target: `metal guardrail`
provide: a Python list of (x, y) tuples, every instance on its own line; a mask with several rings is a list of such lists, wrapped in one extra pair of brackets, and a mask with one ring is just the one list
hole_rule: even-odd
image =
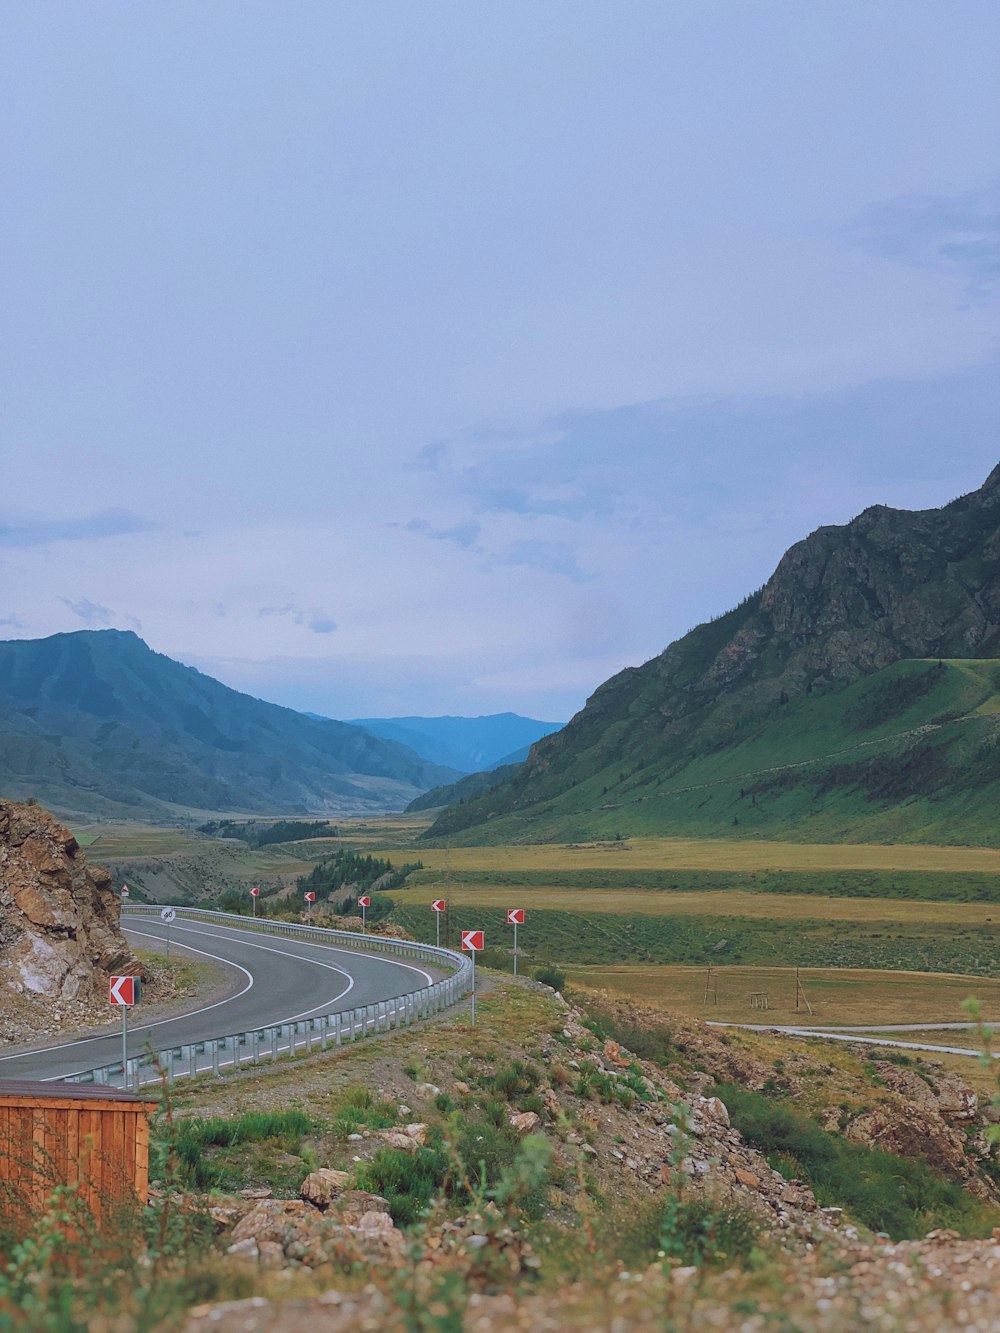
[[(460, 1000), (469, 990), (472, 974), (470, 956), (423, 943), (250, 917), (206, 909), (177, 908), (178, 919), (208, 920), (270, 935), (281, 935), (384, 955), (410, 959), (454, 969), (445, 979), (384, 1001), (196, 1042), (147, 1051), (124, 1066), (121, 1061), (72, 1075), (62, 1081), (103, 1084), (137, 1090), (145, 1084), (204, 1074), (218, 1075), (223, 1069), (276, 1060), (281, 1056), (352, 1043), (370, 1034), (402, 1027), (427, 1018)], [(159, 917), (160, 905), (133, 905), (123, 907), (123, 918)]]

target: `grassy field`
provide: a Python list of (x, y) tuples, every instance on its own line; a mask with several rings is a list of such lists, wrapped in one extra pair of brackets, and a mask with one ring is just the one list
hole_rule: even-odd
[(1000, 923), (1000, 908), (990, 903), (918, 901), (891, 899), (817, 897), (809, 895), (758, 893), (737, 889), (696, 893), (659, 893), (636, 889), (581, 889), (560, 887), (532, 887), (438, 881), (397, 891), (392, 896), (402, 904), (426, 906), (446, 889), (452, 907), (524, 908), (530, 910), (633, 916), (733, 917), (750, 920), (853, 922), (892, 924), (927, 923), (973, 926)]
[[(795, 968), (720, 966), (711, 969), (673, 966), (646, 967), (624, 966), (568, 967), (570, 983), (703, 1019), (727, 1022), (770, 1022), (786, 1025), (825, 1026), (867, 1024), (874, 1020), (882, 1023), (949, 1022), (967, 1019), (961, 1005), (972, 993), (980, 1000), (985, 1018), (1000, 1021), (1000, 980), (946, 974), (850, 969), (801, 969), (801, 989), (813, 1012), (811, 1016), (803, 1000), (797, 1010)], [(934, 1033), (912, 1039), (956, 1045), (977, 1045), (974, 1033)], [(769, 1006), (766, 1012), (751, 1007), (750, 992), (767, 993)], [(897, 1035), (911, 1041), (910, 1033)]]
[[(567, 844), (531, 844), (437, 848), (420, 846), (418, 856), (428, 870), (458, 875), (467, 871), (515, 872), (524, 871), (555, 873), (574, 870), (611, 870), (638, 874), (649, 871), (675, 870), (835, 872), (849, 871), (977, 873), (1000, 876), (1000, 848), (895, 844), (798, 843), (783, 841), (638, 837), (620, 841)], [(393, 846), (389, 829), (377, 845), (388, 850)], [(344, 823), (344, 839), (355, 840), (350, 824)], [(413, 859), (413, 848), (408, 848), (404, 859)]]

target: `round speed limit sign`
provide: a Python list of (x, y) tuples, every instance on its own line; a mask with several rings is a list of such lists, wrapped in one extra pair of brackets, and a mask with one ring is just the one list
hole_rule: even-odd
[(171, 907), (165, 907), (161, 910), (160, 917), (164, 923), (169, 924), (176, 919), (176, 910)]

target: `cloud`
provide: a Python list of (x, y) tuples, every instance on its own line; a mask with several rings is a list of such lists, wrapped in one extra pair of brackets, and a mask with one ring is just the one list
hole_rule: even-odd
[(156, 525), (127, 510), (119, 509), (106, 509), (82, 518), (52, 520), (38, 518), (15, 521), (0, 521), (0, 546), (13, 547), (31, 547), (62, 541), (89, 541), (153, 530)]
[(12, 613), (12, 615), (0, 618), (0, 627), (6, 627), (18, 629), (28, 629), (28, 624), (17, 615)]
[(257, 618), (280, 617), (289, 617), (297, 625), (306, 624), (311, 631), (318, 634), (325, 634), (333, 632), (337, 629), (337, 624), (327, 613), (317, 608), (312, 608), (308, 611), (290, 602), (282, 606), (267, 606), (258, 608)]
[(86, 624), (93, 626), (97, 625), (108, 626), (112, 624), (115, 618), (114, 613), (110, 608), (93, 602), (85, 598), (75, 601), (64, 597), (59, 599), (81, 620)]
[(407, 530), (433, 540), (453, 542), (463, 548), (468, 548), (474, 545), (480, 536), (480, 524), (474, 521), (461, 522), (448, 529), (434, 529), (427, 520), (413, 518), (406, 523)]
[(412, 461), (408, 465), (408, 470), (438, 472), (446, 466), (450, 457), (450, 446), (443, 441), (438, 440), (429, 443), (419, 450)]
[(955, 272), (964, 280), (966, 293), (973, 300), (984, 302), (1000, 283), (1000, 182), (950, 196), (906, 195), (882, 201), (867, 208), (843, 230), (848, 242), (874, 255), (923, 269), (941, 269)]
[(595, 577), (580, 569), (574, 550), (566, 542), (523, 539), (514, 542), (506, 552), (494, 558), (499, 565), (524, 566), (563, 576), (574, 582), (589, 582)]

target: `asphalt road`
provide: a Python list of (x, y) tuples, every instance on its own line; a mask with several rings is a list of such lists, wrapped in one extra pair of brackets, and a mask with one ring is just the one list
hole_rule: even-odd
[[(151, 1040), (155, 1049), (205, 1041), (244, 1031), (371, 1004), (429, 986), (437, 977), (421, 966), (354, 950), (205, 922), (180, 919), (169, 928), (172, 949), (223, 964), (231, 984), (232, 994), (177, 1016), (143, 1024), (141, 1005), (130, 1012), (129, 1057), (138, 1056)], [(55, 1043), (0, 1058), (0, 1079), (54, 1079), (112, 1063), (121, 1059), (121, 1032), (117, 1026), (105, 1035)], [(155, 918), (141, 918), (122, 926), (136, 946), (147, 948), (164, 940), (167, 928)]]

